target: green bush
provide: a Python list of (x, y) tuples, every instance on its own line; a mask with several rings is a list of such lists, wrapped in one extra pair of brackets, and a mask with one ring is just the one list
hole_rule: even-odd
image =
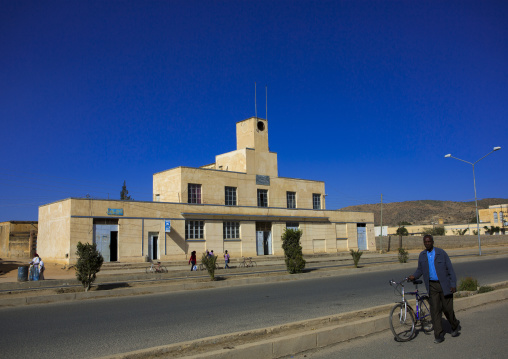
[(215, 275), (216, 263), (218, 256), (213, 255), (209, 256), (206, 252), (202, 254), (201, 262), (208, 272), (212, 281), (216, 280), (215, 279)]
[(399, 248), (398, 251), (398, 259), (400, 263), (406, 263), (409, 257), (409, 253), (403, 248)]
[(478, 288), (478, 281), (475, 279), (471, 277), (466, 277), (462, 279), (461, 279), (459, 283), (458, 290), (461, 291), (476, 291)]
[(92, 283), (96, 280), (96, 274), (99, 272), (104, 260), (101, 254), (96, 248), (96, 244), (84, 244), (78, 241), (76, 254), (78, 258), (76, 265), (76, 273), (77, 279), (81, 282), (87, 292), (91, 287)]
[(407, 228), (404, 227), (404, 226), (397, 228), (396, 234), (400, 236), (408, 236), (408, 232)]
[(302, 248), (300, 244), (300, 239), (302, 234), (301, 230), (288, 229), (286, 228), (283, 233), (282, 237), (282, 247), (284, 251), (285, 257), (285, 262), (287, 270), (290, 274), (301, 273), (305, 267), (306, 262), (303, 258)]
[(355, 251), (351, 249), (350, 252), (352, 256), (354, 263), (355, 268), (359, 267), (358, 266), (358, 264), (363, 253), (359, 249), (356, 251)]
[(479, 290), (478, 288), (478, 293), (483, 293), (490, 292), (494, 290), (494, 288), (489, 286), (480, 286)]
[(445, 235), (446, 232), (444, 227), (436, 227), (434, 228), (430, 227), (426, 227), (422, 229), (422, 234), (425, 235), (441, 236)]

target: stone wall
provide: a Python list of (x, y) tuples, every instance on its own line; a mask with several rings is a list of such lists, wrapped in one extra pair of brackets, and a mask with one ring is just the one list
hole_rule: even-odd
[[(440, 248), (447, 249), (459, 248), (478, 247), (478, 235), (465, 235), (463, 236), (434, 236), (435, 246)], [(399, 244), (399, 236), (395, 235), (389, 235), (391, 236), (376, 237), (376, 250), (381, 250), (381, 244), (383, 251), (397, 251)], [(508, 245), (508, 235), (481, 235), (480, 238), (482, 247)], [(402, 236), (402, 248), (409, 250), (413, 250), (424, 249), (423, 242), (423, 236)]]

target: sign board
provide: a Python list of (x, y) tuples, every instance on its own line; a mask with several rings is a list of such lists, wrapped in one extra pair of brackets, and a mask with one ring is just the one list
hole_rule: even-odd
[(118, 209), (108, 208), (107, 213), (108, 215), (112, 215), (123, 216), (124, 212), (123, 213), (123, 209)]
[(259, 185), (265, 185), (269, 186), (270, 184), (270, 178), (269, 176), (261, 175), (256, 175), (256, 184)]
[(169, 220), (165, 220), (165, 232), (168, 233), (170, 232), (171, 228), (171, 221)]

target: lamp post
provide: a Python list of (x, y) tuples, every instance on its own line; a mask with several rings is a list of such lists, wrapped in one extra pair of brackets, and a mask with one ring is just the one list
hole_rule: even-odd
[(472, 165), (473, 171), (473, 181), (474, 185), (475, 203), (476, 213), (477, 227), (478, 240), (479, 250), (479, 254), (481, 257), (481, 241), (480, 237), (479, 220), (479, 215), (477, 203), (476, 185), (475, 180), (475, 174), (474, 167), (475, 169), (475, 164), (492, 153), (501, 149), (501, 147), (494, 147), (492, 151), (488, 153), (478, 160), (476, 162), (472, 163), (458, 158), (453, 156), (450, 154), (445, 155), (444, 157), (447, 158), (453, 158), (458, 160), (469, 164)]

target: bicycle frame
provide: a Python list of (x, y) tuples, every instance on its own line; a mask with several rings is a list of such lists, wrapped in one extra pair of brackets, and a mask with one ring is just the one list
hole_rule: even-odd
[[(401, 301), (394, 306), (390, 314), (390, 325), (396, 339), (403, 341), (410, 340), (414, 335), (414, 325), (417, 323), (421, 323), (422, 329), (428, 335), (432, 330), (432, 322), (430, 318), (430, 312), (428, 302), (428, 297), (426, 293), (419, 294), (418, 285), (423, 283), (421, 280), (413, 281), (413, 283), (416, 287), (414, 291), (406, 291), (403, 283), (408, 280), (406, 278), (398, 283), (391, 280), (389, 282), (401, 295)], [(416, 307), (416, 311), (412, 308), (407, 299), (407, 295), (415, 296)], [(400, 325), (407, 328), (409, 324), (409, 330), (402, 330), (399, 334)], [(392, 320), (396, 318), (398, 324), (396, 325), (398, 329), (395, 329), (395, 324), (392, 324)], [(391, 315), (398, 313), (395, 318)]]

